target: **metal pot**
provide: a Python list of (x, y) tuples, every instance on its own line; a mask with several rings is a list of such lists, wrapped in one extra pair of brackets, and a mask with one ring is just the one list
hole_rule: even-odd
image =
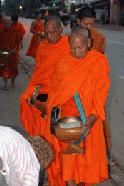
[(55, 134), (58, 139), (65, 142), (72, 142), (77, 141), (79, 140), (81, 135), (82, 135), (83, 131), (82, 123), (80, 117), (65, 117), (65, 118), (58, 120), (57, 124), (55, 126)]

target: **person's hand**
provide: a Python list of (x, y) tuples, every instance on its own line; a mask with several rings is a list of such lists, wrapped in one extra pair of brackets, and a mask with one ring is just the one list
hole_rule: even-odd
[(88, 116), (86, 120), (86, 125), (89, 130), (90, 130), (96, 121), (97, 120), (97, 116), (94, 114), (92, 114)]

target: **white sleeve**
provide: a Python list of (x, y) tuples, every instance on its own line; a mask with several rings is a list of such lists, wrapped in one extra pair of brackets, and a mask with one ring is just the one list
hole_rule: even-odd
[(17, 171), (18, 177), (18, 182), (19, 182), (21, 186), (38, 186), (39, 180), (39, 176), (40, 166), (33, 151), (29, 146), (29, 145), (26, 146), (22, 148), (18, 148), (17, 146), (16, 151), (17, 152), (16, 155), (18, 156), (15, 156), (14, 161), (15, 170)]

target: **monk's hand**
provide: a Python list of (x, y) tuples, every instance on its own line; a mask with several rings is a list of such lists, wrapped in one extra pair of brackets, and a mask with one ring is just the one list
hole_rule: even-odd
[(86, 120), (86, 125), (88, 130), (89, 129), (90, 130), (96, 121), (98, 117), (94, 114), (92, 114), (88, 116)]

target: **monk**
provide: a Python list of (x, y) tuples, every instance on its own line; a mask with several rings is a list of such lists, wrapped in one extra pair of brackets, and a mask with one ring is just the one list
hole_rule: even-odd
[(94, 26), (95, 21), (96, 17), (96, 14), (93, 8), (89, 7), (86, 7), (82, 8), (79, 12), (78, 18), (78, 22), (81, 27), (85, 27), (89, 29), (91, 33), (91, 40), (92, 38), (91, 48), (89, 49), (93, 50), (97, 50), (103, 53), (105, 52), (105, 39), (103, 35), (101, 34), (103, 33), (98, 32), (96, 28)]
[[(81, 27), (85, 27), (89, 29), (90, 36), (89, 36), (91, 39), (91, 45), (89, 49), (90, 50), (94, 50), (94, 49), (99, 51), (103, 53), (105, 52), (105, 39), (103, 35), (99, 32), (98, 32), (94, 26), (95, 21), (96, 17), (96, 14), (93, 8), (87, 7), (80, 9), (79, 15), (78, 22)], [(111, 159), (110, 154), (111, 145), (110, 134), (110, 128), (108, 120), (106, 119), (107, 120), (103, 123), (104, 127), (104, 131), (106, 142), (106, 146), (107, 150), (108, 158)], [(110, 160), (110, 164), (112, 165), (116, 164), (115, 160)]]
[(24, 47), (23, 46), (22, 42), (24, 37), (25, 31), (25, 29), (22, 23), (18, 22), (18, 15), (17, 14), (13, 14), (11, 17), (11, 21), (12, 21), (11, 27), (16, 30), (19, 35), (20, 43), (20, 48)]
[(43, 24), (41, 20), (41, 13), (37, 13), (39, 14), (36, 14), (36, 20), (32, 22), (31, 26), (30, 31), (33, 35), (31, 41), (26, 55), (31, 57), (35, 58), (36, 54), (36, 52), (37, 48), (40, 43), (40, 40), (41, 34), (43, 31)]
[[(59, 185), (63, 186), (67, 184), (69, 186), (75, 186), (79, 184), (87, 186), (95, 184), (100, 183), (108, 178), (108, 167), (106, 155), (106, 151), (104, 135), (103, 130), (103, 124), (102, 124), (105, 119), (105, 115), (104, 108), (108, 94), (110, 84), (109, 73), (109, 67), (107, 59), (104, 55), (99, 52), (94, 50), (90, 51), (87, 51), (88, 47), (88, 34), (87, 29), (77, 28), (74, 31), (73, 29), (69, 38), (70, 46), (70, 53), (64, 53), (61, 57), (56, 66), (52, 78), (51, 87), (51, 91), (49, 91), (49, 96), (47, 110), (47, 117), (45, 125), (43, 129), (42, 134), (52, 145), (55, 152), (54, 154), (55, 158), (51, 165), (48, 169), (49, 180), (51, 186), (55, 186)], [(63, 154), (64, 150), (66, 149), (68, 145), (61, 141), (51, 134), (50, 127), (50, 117), (52, 108), (58, 106), (61, 111), (61, 118), (75, 116), (80, 116), (80, 115), (73, 97), (78, 92), (82, 104), (85, 111), (86, 117), (86, 125), (89, 131), (89, 132), (85, 139), (80, 143), (80, 148), (85, 149), (83, 153), (77, 154)]]
[[(4, 89), (7, 90), (8, 90), (8, 79), (11, 79), (11, 83), (13, 87), (15, 83), (15, 79), (18, 74), (18, 70), (19, 52), (18, 50), (19, 46), (19, 38), (17, 33), (12, 27), (11, 29), (11, 24), (10, 20), (6, 20), (4, 23), (4, 28), (1, 30), (0, 35), (0, 77), (3, 77), (4, 83)], [(4, 51), (4, 55), (3, 53)]]
[[(63, 30), (60, 19), (57, 17), (53, 16), (49, 16), (46, 20), (44, 24), (44, 30), (46, 37), (45, 41), (40, 43), (37, 50), (36, 55), (36, 66), (34, 72), (26, 90), (21, 97), (20, 102), (20, 115), (21, 121), (28, 133), (32, 135), (39, 134), (41, 133), (41, 130), (43, 130), (43, 126), (41, 124), (43, 120), (45, 119), (41, 118), (41, 112), (36, 108), (28, 103), (27, 101), (33, 94), (37, 85), (41, 85), (40, 86), (39, 94), (45, 94), (49, 95), (50, 86), (51, 80), (51, 76), (54, 71), (54, 68), (57, 62), (60, 58), (63, 52), (64, 51), (69, 50), (68, 37), (66, 36), (62, 36), (62, 32)], [(29, 114), (27, 116), (26, 112), (27, 113)]]

